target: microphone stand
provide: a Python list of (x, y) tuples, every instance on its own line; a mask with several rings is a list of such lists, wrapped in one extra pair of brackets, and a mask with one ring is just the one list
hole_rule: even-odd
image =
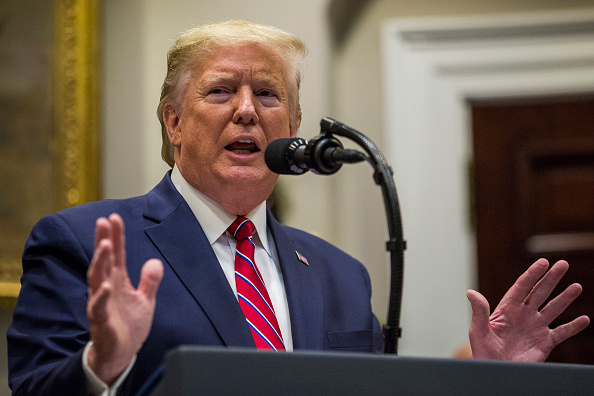
[(402, 300), (404, 253), (406, 242), (403, 238), (402, 223), (395, 185), (393, 178), (393, 172), (383, 155), (372, 141), (361, 133), (331, 118), (325, 117), (320, 122), (321, 132), (329, 135), (334, 134), (348, 138), (359, 144), (369, 156), (368, 160), (374, 168), (374, 182), (381, 186), (383, 195), (388, 225), (389, 239), (386, 243), (386, 250), (390, 252), (391, 272), (390, 295), (387, 322), (383, 328), (385, 341), (384, 348), (384, 353), (397, 354), (398, 346), (398, 340), (401, 335), (400, 319)]

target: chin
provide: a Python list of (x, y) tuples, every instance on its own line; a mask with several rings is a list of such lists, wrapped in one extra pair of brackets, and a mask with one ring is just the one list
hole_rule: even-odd
[(226, 180), (233, 185), (244, 186), (260, 186), (262, 189), (266, 186), (273, 188), (278, 179), (278, 175), (268, 170), (268, 167), (264, 170), (260, 168), (248, 167), (234, 167), (227, 175)]

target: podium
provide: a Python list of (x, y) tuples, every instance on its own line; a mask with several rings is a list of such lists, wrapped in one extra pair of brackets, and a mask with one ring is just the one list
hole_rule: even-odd
[(164, 376), (153, 390), (151, 396), (188, 395), (479, 395), (585, 395), (594, 393), (594, 366), (550, 363), (527, 363), (407, 357), (381, 354), (300, 351), (288, 353), (258, 352), (252, 349), (181, 346), (169, 352), (166, 360)]

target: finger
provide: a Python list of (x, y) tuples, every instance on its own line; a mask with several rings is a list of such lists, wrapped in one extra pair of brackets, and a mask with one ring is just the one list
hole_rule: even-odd
[(524, 301), (527, 304), (533, 305), (537, 308), (541, 306), (549, 297), (554, 289), (570, 267), (566, 261), (557, 261), (551, 268), (534, 286)]
[(162, 279), (164, 270), (163, 265), (161, 261), (156, 259), (151, 259), (146, 262), (143, 266), (141, 273), (139, 285), (138, 290), (145, 294), (151, 301), (155, 300), (157, 291), (160, 283)]
[(489, 330), (489, 324), (490, 308), (487, 299), (480, 293), (474, 290), (467, 290), (467, 297), (470, 302), (472, 311), (472, 316), (470, 330), (470, 337), (472, 342), (474, 337), (480, 338), (487, 334)]
[(559, 326), (555, 328), (552, 332), (553, 342), (557, 345), (569, 338), (575, 335), (583, 330), (589, 325), (590, 321), (588, 316), (584, 315), (579, 317), (568, 323)]
[(96, 220), (95, 237), (95, 246), (94, 244), (95, 250), (98, 246), (100, 241), (109, 237), (111, 224), (110, 223), (106, 218), (102, 217)]
[(501, 301), (510, 300), (517, 303), (524, 301), (534, 286), (538, 281), (546, 272), (549, 264), (547, 260), (541, 258), (531, 265), (516, 281), (504, 296)]
[(568, 287), (561, 293), (549, 302), (540, 312), (542, 318), (548, 325), (560, 315), (582, 292), (582, 288), (580, 284), (574, 283)]
[(94, 250), (94, 254), (87, 272), (87, 281), (89, 288), (89, 295), (93, 294), (105, 280), (109, 278), (113, 261), (113, 245), (109, 239), (103, 239), (99, 241), (97, 248)]
[(97, 289), (94, 295), (89, 297), (87, 305), (87, 316), (89, 320), (90, 325), (97, 324), (105, 323), (108, 319), (107, 308), (108, 301), (111, 294), (112, 288), (110, 283), (106, 281), (101, 283), (101, 284)]
[[(105, 260), (109, 259), (109, 254), (108, 250), (111, 249), (111, 241), (108, 239), (111, 232), (111, 223), (105, 217), (101, 217), (96, 220), (94, 248), (94, 253), (87, 272), (87, 282), (92, 291), (97, 288), (102, 281), (104, 277), (106, 269), (105, 266)], [(102, 246), (101, 245), (102, 241), (110, 241)]]
[(111, 224), (111, 232), (110, 239), (112, 240), (114, 247), (114, 259), (115, 257), (114, 266), (122, 269), (126, 271), (126, 263), (125, 240), (125, 232), (124, 223), (121, 217), (116, 213), (114, 213), (109, 216), (109, 220)]

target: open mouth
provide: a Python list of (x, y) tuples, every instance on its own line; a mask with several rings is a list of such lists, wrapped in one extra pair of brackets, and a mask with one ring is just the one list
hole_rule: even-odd
[(260, 150), (257, 145), (253, 141), (249, 140), (240, 140), (230, 144), (225, 147), (225, 149), (233, 152), (237, 154), (250, 154), (261, 151)]

